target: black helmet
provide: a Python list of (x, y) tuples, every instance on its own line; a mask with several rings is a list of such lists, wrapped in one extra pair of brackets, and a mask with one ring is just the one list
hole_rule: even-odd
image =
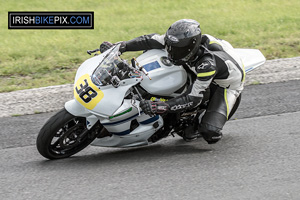
[(201, 32), (200, 25), (197, 21), (189, 19), (184, 19), (177, 21), (170, 26), (165, 35), (165, 44), (169, 59), (175, 64), (179, 64), (177, 65), (183, 64), (189, 61), (198, 51), (199, 50), (202, 36)]

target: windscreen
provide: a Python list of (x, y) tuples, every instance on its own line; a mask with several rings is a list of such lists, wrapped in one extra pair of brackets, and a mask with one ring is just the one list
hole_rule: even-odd
[(117, 74), (118, 70), (118, 66), (117, 68), (118, 63), (122, 62), (121, 58), (119, 56), (119, 50), (120, 44), (118, 44), (110, 50), (107, 51), (110, 51), (104, 58), (92, 75), (92, 80), (95, 85), (100, 86), (104, 86), (110, 84), (112, 77)]

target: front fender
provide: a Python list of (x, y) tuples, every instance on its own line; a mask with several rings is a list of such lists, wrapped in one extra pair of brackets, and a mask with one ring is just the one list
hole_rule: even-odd
[(65, 109), (71, 114), (75, 116), (79, 116), (87, 118), (86, 119), (86, 124), (88, 129), (90, 129), (95, 125), (98, 120), (98, 118), (88, 110), (81, 105), (74, 99), (65, 103)]
[(86, 117), (90, 115), (91, 115), (91, 113), (77, 102), (75, 99), (73, 99), (65, 103), (65, 109), (71, 114), (75, 116), (79, 116)]

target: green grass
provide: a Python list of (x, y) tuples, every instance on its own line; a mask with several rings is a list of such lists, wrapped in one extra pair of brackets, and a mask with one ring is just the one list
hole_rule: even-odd
[[(163, 34), (174, 21), (183, 18), (190, 18), (199, 21), (203, 32), (227, 40), (235, 47), (260, 49), (268, 59), (299, 56), (300, 50), (300, 0), (231, 0), (227, 1), (219, 0), (210, 1), (206, 0), (201, 1), (197, 0), (154, 0), (150, 1), (124, 0), (104, 0), (98, 1), (66, 0), (62, 1), (54, 0), (50, 1), (32, 0), (23, 1), (11, 0), (1, 2), (0, 15), (0, 92), (53, 85), (72, 83), (76, 70), (82, 61), (90, 57), (85, 52), (89, 49), (97, 48), (102, 41), (109, 41), (114, 42), (128, 40), (144, 34), (155, 33)], [(95, 30), (7, 30), (8, 11), (94, 11), (95, 19)], [(125, 53), (125, 58), (129, 58), (135, 53)]]

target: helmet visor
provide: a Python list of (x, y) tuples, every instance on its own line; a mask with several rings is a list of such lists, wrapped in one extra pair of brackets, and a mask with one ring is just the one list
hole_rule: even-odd
[(184, 47), (178, 47), (171, 45), (166, 44), (166, 49), (168, 53), (169, 60), (170, 60), (176, 65), (181, 65), (189, 61), (196, 53), (199, 48), (199, 42), (196, 42), (194, 39), (190, 44)]
[(191, 50), (190, 47), (191, 46), (183, 47), (179, 47), (168, 45), (166, 45), (166, 49), (168, 53), (170, 59), (171, 58), (173, 60), (179, 60), (187, 56)]

